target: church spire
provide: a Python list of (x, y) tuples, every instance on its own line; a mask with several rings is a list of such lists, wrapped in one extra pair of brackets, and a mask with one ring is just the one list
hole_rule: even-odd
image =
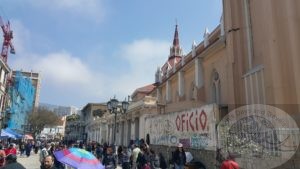
[[(182, 56), (183, 58), (182, 49), (179, 44), (179, 37), (177, 21), (176, 21), (174, 37), (172, 46), (170, 48), (170, 54), (169, 54), (167, 62), (162, 66), (161, 71), (161, 76), (164, 77), (168, 77), (172, 69), (174, 73), (176, 70), (176, 65), (181, 62)], [(157, 75), (157, 80), (159, 76), (158, 77), (158, 72)]]
[(176, 24), (174, 36), (173, 42), (173, 46), (179, 46), (179, 41), (178, 30), (178, 26), (176, 22)]
[(178, 26), (176, 21), (175, 30), (173, 42), (173, 46), (170, 47), (170, 52), (169, 59), (171, 59), (175, 57), (181, 57), (182, 55), (182, 50), (179, 43), (179, 39)]

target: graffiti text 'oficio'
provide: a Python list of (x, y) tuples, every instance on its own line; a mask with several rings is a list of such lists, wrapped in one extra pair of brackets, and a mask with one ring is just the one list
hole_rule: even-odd
[(176, 123), (177, 131), (201, 131), (205, 130), (205, 129), (207, 125), (207, 116), (205, 111), (203, 109), (199, 114), (197, 110), (195, 112), (193, 111), (189, 112), (185, 112), (178, 114), (176, 118)]

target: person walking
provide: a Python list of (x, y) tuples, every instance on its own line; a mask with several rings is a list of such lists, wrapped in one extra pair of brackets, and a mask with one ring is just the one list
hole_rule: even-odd
[(220, 169), (240, 169), (239, 165), (238, 164), (235, 160), (235, 158), (233, 154), (229, 153), (229, 154), (226, 160), (223, 161), (221, 165)]
[(138, 157), (136, 161), (137, 165), (137, 168), (140, 169), (150, 169), (150, 154), (149, 149), (148, 149), (146, 144), (144, 144), (141, 146), (141, 150), (142, 150), (138, 155)]
[(123, 147), (122, 150), (123, 151), (119, 153), (121, 154), (120, 156), (120, 160), (122, 167), (122, 169), (130, 169), (130, 158), (131, 154), (130, 149), (129, 151), (127, 147)]
[(28, 141), (25, 147), (25, 152), (27, 157), (29, 157), (32, 149), (32, 145), (30, 141)]
[(9, 154), (6, 158), (6, 162), (5, 166), (0, 169), (26, 169), (23, 165), (17, 162), (17, 156), (14, 154)]
[(25, 149), (25, 143), (23, 141), (19, 144), (20, 156), (24, 155)]
[(96, 147), (95, 153), (98, 160), (102, 161), (103, 151), (103, 147), (98, 143)]
[(35, 143), (34, 149), (34, 153), (37, 154), (39, 149), (40, 149), (41, 143), (38, 139)]
[(8, 148), (4, 150), (6, 151), (5, 152), (6, 156), (10, 155), (8, 154), (12, 154), (16, 155), (17, 153), (17, 151), (13, 143), (10, 143)]
[(159, 157), (152, 148), (151, 150), (150, 148), (150, 165), (151, 169), (160, 169), (160, 161)]
[(41, 168), (42, 169), (57, 169), (54, 164), (54, 160), (53, 156), (49, 155), (48, 155), (44, 158), (43, 165)]
[(0, 144), (0, 167), (3, 167), (5, 164), (5, 159), (6, 155), (4, 149), (3, 151), (2, 147), (3, 149), (2, 144)]
[[(56, 156), (53, 156), (54, 162), (54, 166), (58, 169), (65, 169), (65, 165), (57, 160)], [(64, 145), (60, 144), (61, 145), (56, 145), (55, 150), (56, 151), (60, 151), (64, 149)]]
[(43, 166), (43, 165), (45, 157), (49, 155), (50, 145), (51, 144), (46, 144), (45, 147), (44, 146), (40, 152), (39, 156), (39, 160), (41, 164), (41, 169)]
[(175, 151), (173, 155), (173, 160), (175, 167), (175, 169), (184, 169), (184, 165), (186, 164), (186, 157), (185, 152), (183, 148), (183, 144), (179, 143), (176, 150)]
[(167, 169), (167, 163), (162, 153), (160, 151), (159, 156), (159, 161), (160, 159), (159, 164), (160, 162), (160, 168), (163, 169)]
[(111, 146), (109, 147), (108, 147), (106, 151), (107, 151), (107, 152), (103, 159), (102, 163), (105, 167), (105, 169), (115, 169), (117, 166), (115, 156), (113, 154), (113, 150)]
[(136, 169), (137, 167), (137, 161), (136, 163), (139, 154), (141, 151), (141, 150), (138, 146), (138, 144), (134, 144), (134, 149), (132, 151), (132, 169)]

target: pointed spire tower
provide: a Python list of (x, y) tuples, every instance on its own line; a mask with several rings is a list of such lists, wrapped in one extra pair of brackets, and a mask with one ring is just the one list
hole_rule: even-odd
[(179, 40), (178, 26), (176, 22), (175, 32), (174, 35), (173, 44), (170, 48), (170, 53), (168, 59), (164, 65), (163, 65), (161, 69), (163, 76), (168, 76), (168, 72), (172, 70), (174, 71), (177, 69), (175, 69), (177, 64), (180, 63), (183, 55), (182, 52), (182, 48), (180, 47)]
[(169, 60), (172, 59), (177, 58), (175, 57), (180, 57), (181, 59), (182, 53), (182, 48), (180, 47), (179, 40), (178, 26), (176, 22), (176, 24), (174, 36), (173, 42), (173, 46), (170, 47), (170, 51)]

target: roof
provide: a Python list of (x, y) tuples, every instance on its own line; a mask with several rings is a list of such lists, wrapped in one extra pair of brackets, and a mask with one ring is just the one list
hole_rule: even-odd
[(88, 108), (94, 105), (94, 106), (105, 105), (107, 104), (105, 103), (89, 103), (87, 104), (83, 107), (81, 111), (83, 112)]
[(147, 85), (143, 87), (136, 89), (137, 92), (146, 93), (148, 93), (152, 91), (153, 90), (155, 86), (152, 84), (148, 85)]
[(169, 58), (169, 60), (165, 62), (166, 63), (162, 66), (161, 70), (163, 75), (166, 75), (169, 70), (173, 69), (173, 67), (177, 65), (179, 63), (180, 63), (182, 58), (179, 56), (175, 57)]
[(136, 95), (138, 93), (143, 93), (147, 94), (151, 92), (151, 90), (152, 92), (155, 87), (155, 85), (154, 84), (150, 84), (145, 86), (144, 86), (137, 89), (133, 92), (132, 96)]

